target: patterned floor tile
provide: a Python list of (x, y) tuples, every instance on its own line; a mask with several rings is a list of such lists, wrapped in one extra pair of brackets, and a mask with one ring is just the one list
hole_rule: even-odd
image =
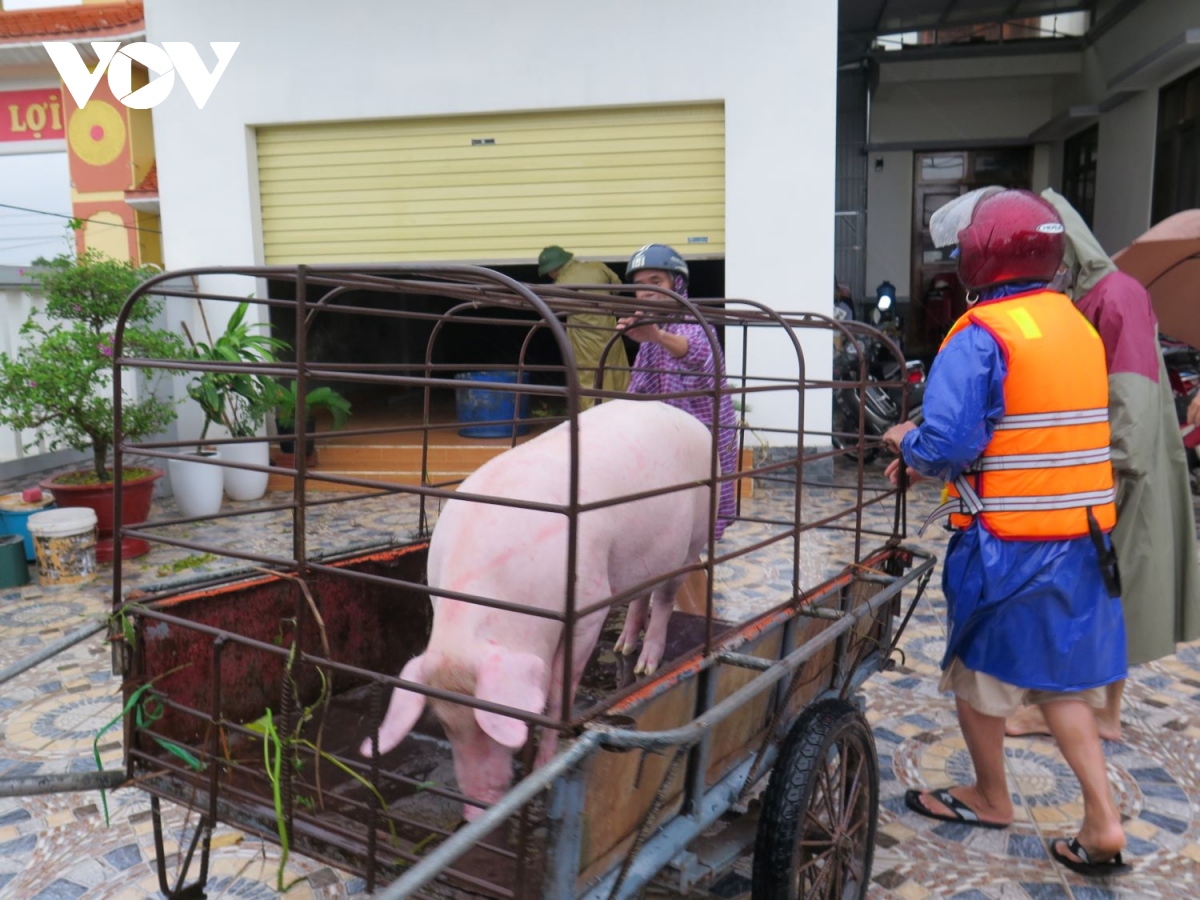
[[(1177, 655), (1131, 672), (1125, 712), (1125, 742), (1106, 746), (1109, 770), (1126, 823), (1133, 874), (1124, 879), (1088, 880), (1063, 871), (1045, 852), (1048, 837), (1072, 834), (1081, 813), (1078, 785), (1052, 742), (1038, 738), (1009, 739), (1005, 749), (1018, 820), (1007, 831), (982, 830), (924, 819), (903, 806), (905, 789), (959, 784), (973, 777), (950, 697), (936, 689), (945, 642), (945, 602), (936, 573), (905, 631), (896, 668), (871, 676), (862, 690), (879, 757), (882, 799), (870, 898), (997, 900), (1191, 897), (1200, 869), (1200, 644), (1182, 647)], [(148, 797), (138, 790), (0, 799), (0, 897), (132, 900), (160, 896)], [(96, 733), (120, 712), (120, 680), (111, 676), (108, 646), (100, 634), (6, 683), (0, 695), (0, 777), (93, 770)], [(29, 586), (0, 593), (0, 668), (109, 613), (112, 570), (103, 566), (96, 583), (74, 587)], [(413, 498), (381, 498), (314, 507), (305, 534), (311, 550), (333, 553), (406, 541), (415, 533), (419, 512)], [(791, 542), (775, 545), (719, 568), (715, 592), (719, 614), (734, 619), (754, 614), (792, 594)], [(247, 898), (275, 896), (280, 876), (278, 847), (223, 824), (214, 833), (208, 895)], [(215, 525), (170, 526), (167, 533), (282, 559), (291, 555), (291, 524), (276, 513), (257, 512)], [(179, 587), (244, 564), (218, 552), (209, 555), (163, 546), (122, 566), (125, 589), (172, 585)], [(363, 896), (363, 879), (293, 853), (282, 875), (284, 885), (295, 884), (288, 896), (319, 899)], [(825, 580), (852, 556), (846, 533), (814, 532), (802, 536), (798, 579), (803, 590)], [(196, 822), (181, 806), (163, 803), (167, 863), (172, 872)], [(757, 520), (788, 521), (795, 502), (784, 492), (759, 491), (750, 509)], [(750, 860), (745, 857), (704, 896), (730, 898), (749, 897)], [(727, 531), (727, 546), (750, 545), (779, 531), (767, 521), (739, 522)], [(826, 489), (805, 493), (805, 517), (835, 511), (844, 500)], [(103, 766), (119, 767), (123, 753), (119, 726), (98, 741)], [(936, 490), (919, 484), (908, 507), (912, 523), (936, 503)], [(863, 527), (885, 531), (891, 526), (889, 509), (867, 509)], [(909, 544), (942, 555), (944, 534), (931, 534)], [(882, 468), (876, 463), (867, 472), (878, 486)], [(156, 500), (155, 515), (169, 514), (171, 506)], [(648, 897), (678, 896), (655, 888)]]

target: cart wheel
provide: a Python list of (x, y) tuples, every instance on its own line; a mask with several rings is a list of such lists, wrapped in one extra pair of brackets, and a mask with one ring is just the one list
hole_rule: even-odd
[(808, 707), (786, 737), (764, 794), (753, 861), (752, 900), (799, 900), (803, 898), (866, 898), (871, 871), (879, 801), (878, 765), (873, 737), (867, 722), (852, 704), (840, 699), (828, 699)]

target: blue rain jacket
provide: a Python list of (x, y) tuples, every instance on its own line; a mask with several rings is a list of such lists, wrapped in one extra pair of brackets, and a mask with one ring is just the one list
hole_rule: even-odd
[[(1108, 597), (1095, 548), (1088, 537), (1062, 541), (1014, 541), (997, 538), (977, 523), (951, 537), (943, 568), (943, 587), (948, 606), (949, 632), (943, 670), (956, 655), (970, 668), (1023, 688), (1066, 692), (1092, 688), (1125, 678), (1127, 672), (1124, 621), (1119, 599)], [(923, 475), (952, 481), (982, 453), (1004, 411), (1005, 360), (997, 343), (982, 327), (971, 325), (955, 335), (937, 355), (930, 372), (923, 405), (924, 424), (904, 437), (901, 449), (905, 462)]]

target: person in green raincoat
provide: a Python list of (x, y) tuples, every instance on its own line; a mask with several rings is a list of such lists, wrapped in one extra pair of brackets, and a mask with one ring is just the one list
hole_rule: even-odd
[[(594, 373), (599, 364), (603, 351), (616, 327), (616, 317), (607, 313), (585, 314), (570, 314), (567, 319), (568, 332), (579, 371), (580, 385), (590, 388), (594, 383)], [(557, 245), (551, 245), (542, 250), (538, 258), (538, 272), (541, 277), (550, 277), (558, 286), (579, 285), (622, 284), (621, 279), (603, 262), (577, 260), (572, 253)], [(602, 385), (605, 390), (623, 392), (627, 390), (630, 378), (628, 358), (623, 341), (618, 340), (608, 353)], [(587, 409), (595, 403), (594, 398), (581, 396), (580, 409)]]
[[(1117, 524), (1111, 534), (1121, 578), (1129, 667), (1173, 655), (1177, 644), (1200, 638), (1200, 579), (1188, 468), (1174, 401), (1158, 341), (1157, 322), (1148, 293), (1134, 278), (1118, 270), (1076, 210), (1060, 195), (1049, 188), (1041, 193), (1057, 210), (1066, 228), (1067, 248), (1057, 287), (1067, 292), (1104, 341), (1109, 376), (1111, 455), (1116, 481)], [(1124, 680), (1108, 685), (1105, 709), (1096, 711), (1100, 737), (1110, 740), (1121, 740), (1120, 707)], [(1049, 733), (1038, 708), (1026, 708), (1007, 721), (1008, 735)]]

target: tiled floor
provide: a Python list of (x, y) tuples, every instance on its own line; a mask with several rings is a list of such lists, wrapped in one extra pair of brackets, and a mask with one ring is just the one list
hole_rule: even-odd
[[(1013, 898), (1200, 897), (1200, 645), (1183, 646), (1177, 655), (1133, 671), (1126, 696), (1125, 743), (1106, 746), (1111, 775), (1125, 816), (1133, 873), (1110, 882), (1092, 882), (1066, 872), (1051, 861), (1044, 848), (1047, 836), (1072, 835), (1080, 817), (1079, 788), (1049, 739), (1010, 739), (1006, 748), (1019, 819), (1006, 831), (985, 831), (935, 822), (908, 813), (901, 798), (907, 787), (944, 786), (969, 780), (972, 774), (949, 697), (937, 694), (936, 683), (944, 635), (944, 602), (935, 576), (906, 634), (903, 665), (869, 679), (864, 691), (880, 757), (883, 789), (871, 898)], [(0, 898), (138, 898), (158, 896), (148, 800), (138, 789), (107, 793), (109, 825), (98, 792), (0, 799)], [(106, 769), (121, 764), (120, 726), (95, 737), (119, 715), (118, 680), (110, 676), (108, 649), (98, 635), (0, 687), (0, 777), (95, 769), (94, 741)], [(0, 669), (108, 612), (110, 570), (102, 570), (101, 580), (81, 588), (31, 586), (0, 591)], [(279, 854), (275, 847), (223, 825), (215, 836), (208, 897), (267, 898), (275, 893)], [(406, 538), (415, 524), (411, 507), (377, 501), (321, 508), (310, 521), (309, 546), (334, 548), (386, 544)], [(287, 896), (325, 898), (353, 896), (362, 890), (362, 880), (293, 854), (283, 875), (286, 884), (306, 875)], [(149, 556), (127, 562), (124, 577), (131, 585), (194, 578), (219, 563), (180, 564), (188, 552), (157, 547)], [(731, 566), (718, 585), (731, 610), (751, 605), (772, 582), (791, 579), (786, 567), (766, 562), (756, 567)], [(213, 540), (236, 540), (264, 551), (290, 547), (289, 524), (263, 512), (236, 520), (236, 531)], [(812, 582), (841, 564), (837, 551), (817, 540), (806, 544), (801, 569)], [(748, 897), (748, 861), (743, 860), (708, 896)], [(168, 856), (175, 854), (185, 818), (182, 808), (169, 808)], [(919, 485), (909, 509), (913, 521), (937, 499), (933, 489)], [(811, 489), (805, 503), (833, 503), (829, 493)], [(914, 544), (942, 553), (943, 536)], [(756, 511), (770, 508), (772, 497), (756, 494)], [(192, 537), (218, 533), (210, 526), (190, 529)], [(757, 526), (742, 525), (744, 538)]]

